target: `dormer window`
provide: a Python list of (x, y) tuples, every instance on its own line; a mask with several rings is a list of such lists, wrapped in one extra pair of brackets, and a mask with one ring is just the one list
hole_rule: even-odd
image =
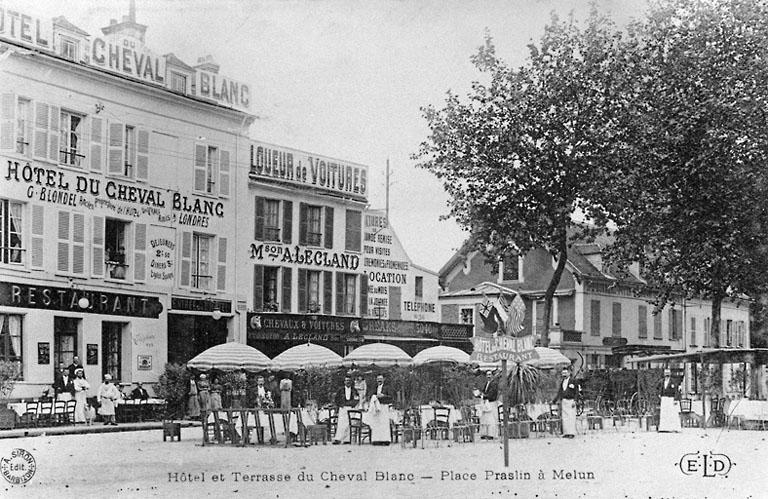
[(171, 86), (171, 90), (183, 93), (187, 93), (187, 75), (173, 71), (171, 71), (171, 77), (170, 82)]
[(78, 44), (75, 40), (62, 36), (60, 39), (60, 48), (61, 52), (60, 55), (64, 58), (71, 61), (78, 61)]

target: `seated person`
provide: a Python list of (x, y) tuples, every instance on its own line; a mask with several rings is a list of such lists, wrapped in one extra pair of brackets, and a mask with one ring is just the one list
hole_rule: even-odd
[(373, 391), (372, 395), (376, 395), (376, 396), (380, 404), (391, 404), (393, 401), (393, 392), (389, 384), (385, 384), (385, 379), (383, 375), (379, 374), (376, 379), (377, 384)]
[(136, 387), (131, 393), (131, 399), (146, 400), (150, 397), (146, 389), (143, 387), (141, 382), (137, 382)]

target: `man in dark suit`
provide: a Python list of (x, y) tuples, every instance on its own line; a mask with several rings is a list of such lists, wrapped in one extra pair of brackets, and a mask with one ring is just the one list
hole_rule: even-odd
[(76, 377), (76, 373), (77, 369), (84, 369), (83, 378), (85, 378), (85, 371), (79, 358), (79, 357), (75, 356), (72, 363), (68, 368), (69, 376), (72, 380)]
[(385, 384), (385, 379), (383, 375), (379, 374), (376, 379), (377, 383), (372, 395), (376, 395), (376, 396), (380, 404), (391, 404), (394, 399), (394, 393), (391, 389), (390, 385)]
[(146, 400), (150, 397), (146, 389), (143, 387), (141, 382), (137, 382), (136, 387), (131, 393), (131, 399)]
[(359, 395), (356, 389), (352, 385), (352, 378), (348, 375), (344, 377), (344, 386), (337, 391), (334, 398), (335, 402), (338, 407), (354, 407), (358, 405), (359, 401)]
[(485, 381), (474, 394), (480, 398), (482, 402), (478, 405), (481, 439), (492, 439), (498, 435), (498, 381), (494, 376), (492, 371), (488, 370), (486, 373)]
[(681, 431), (681, 426), (679, 414), (680, 410), (679, 403), (681, 388), (679, 381), (671, 376), (671, 370), (665, 367), (660, 388), (661, 399), (660, 410), (660, 417), (657, 432), (677, 432)]
[(559, 385), (557, 394), (552, 403), (560, 402), (560, 411), (562, 422), (562, 430), (564, 438), (574, 438), (576, 431), (576, 400), (580, 397), (581, 387), (579, 382), (572, 377), (570, 368), (563, 368), (561, 372), (562, 376), (562, 380)]
[(73, 382), (74, 378), (65, 367), (63, 363), (59, 363), (59, 371), (55, 373), (53, 385), (55, 400), (63, 400), (65, 401), (72, 400), (75, 391)]
[(486, 380), (482, 387), (479, 391), (480, 391), (480, 398), (484, 400), (491, 402), (495, 402), (498, 398), (498, 380), (494, 378), (492, 371), (486, 371)]

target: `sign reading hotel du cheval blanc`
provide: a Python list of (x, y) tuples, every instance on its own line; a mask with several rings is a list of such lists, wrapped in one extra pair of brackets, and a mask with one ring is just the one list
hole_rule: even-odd
[(525, 306), (521, 297), (516, 294), (514, 298), (506, 296), (502, 293), (493, 301), (487, 299), (481, 306), (480, 315), (482, 324), (478, 335), (472, 338), (473, 345), (472, 360), (480, 362), (496, 362), (503, 360), (519, 363), (538, 358), (538, 354), (535, 350), (535, 339), (531, 332), (524, 332), (523, 323), (525, 312)]

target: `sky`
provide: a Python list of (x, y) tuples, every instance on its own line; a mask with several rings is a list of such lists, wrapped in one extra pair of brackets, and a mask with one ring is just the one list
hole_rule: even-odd
[[(192, 66), (199, 57), (210, 54), (219, 65), (221, 74), (251, 85), (251, 112), (258, 117), (250, 131), (251, 138), (370, 166), (369, 204), (372, 209), (385, 208), (385, 164), (390, 163), (390, 221), (413, 263), (437, 272), (460, 247), (466, 235), (453, 220), (439, 220), (449, 212), (448, 197), (439, 181), (428, 171), (418, 168), (412, 156), (430, 133), (420, 108), (429, 105), (441, 107), (449, 90), (464, 97), (479, 74), (469, 59), (483, 43), (486, 30), (493, 37), (499, 57), (514, 65), (524, 65), (529, 43), (539, 38), (552, 12), (584, 16), (590, 6), (586, 0), (174, 0), (136, 0), (137, 22), (147, 25), (146, 46), (158, 55), (172, 52)], [(62, 15), (95, 37), (111, 18), (119, 20), (128, 13), (129, 0), (45, 0), (0, 2), (30, 14), (50, 18)], [(611, 15), (620, 25), (642, 14), (643, 0), (596, 0), (599, 9)]]

